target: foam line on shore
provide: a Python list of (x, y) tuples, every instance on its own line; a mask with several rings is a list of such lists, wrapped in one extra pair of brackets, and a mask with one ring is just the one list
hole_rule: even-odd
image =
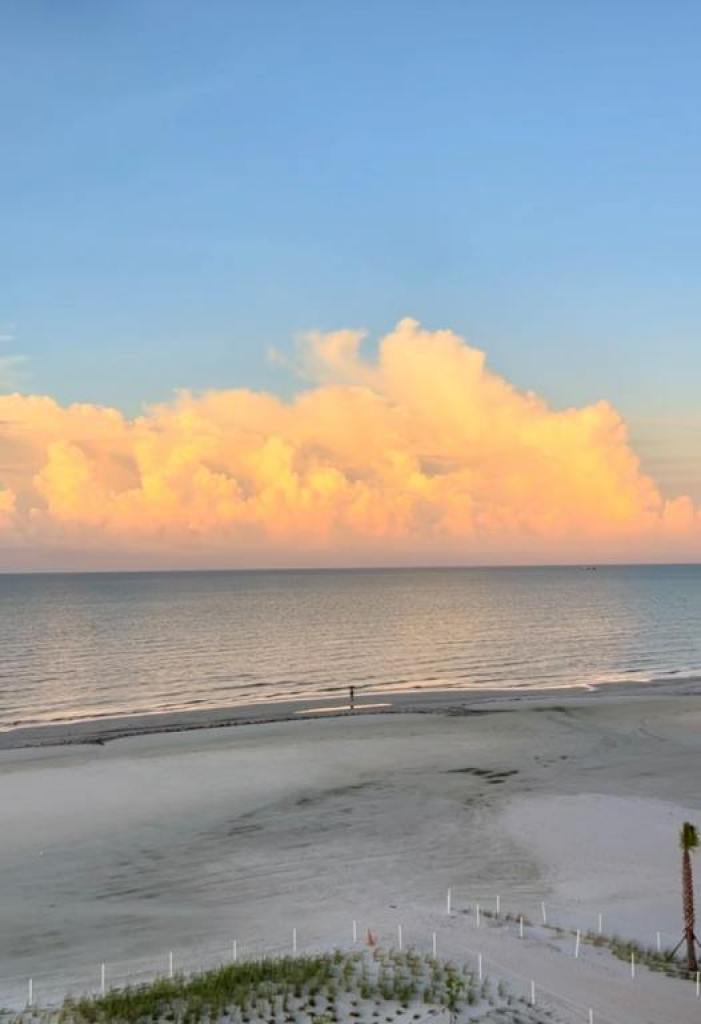
[[(129, 737), (249, 725), (257, 725), (314, 719), (324, 710), (328, 717), (351, 715), (349, 707), (322, 703), (323, 698), (316, 698), (313, 704), (307, 700), (265, 702), (216, 708), (145, 713), (20, 727), (0, 733), (0, 751), (53, 746), (102, 744)], [(367, 691), (367, 696), (392, 696), (392, 701), (365, 704), (365, 716), (404, 714), (474, 715), (511, 711), (526, 707), (540, 709), (576, 706), (587, 701), (617, 701), (653, 696), (701, 696), (701, 678), (693, 677), (688, 679), (661, 680), (650, 683), (614, 683), (585, 688), (581, 686), (480, 690)]]

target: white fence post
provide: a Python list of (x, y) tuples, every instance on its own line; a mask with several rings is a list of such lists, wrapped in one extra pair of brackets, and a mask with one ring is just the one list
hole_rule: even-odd
[(101, 976), (100, 987), (101, 995), (105, 996), (106, 986), (106, 968), (104, 962), (101, 965)]
[(437, 954), (437, 935), (435, 931), (432, 934), (432, 945), (433, 957), (436, 958)]
[(535, 1005), (536, 1000), (535, 993), (535, 983), (532, 979), (531, 984), (531, 1005)]
[(600, 912), (598, 915), (598, 934), (601, 935), (603, 931), (603, 916)]
[(452, 892), (450, 886), (447, 890), (446, 903), (446, 911), (449, 916), (451, 914), (452, 906)]
[(32, 1007), (33, 1003), (33, 980), (30, 978), (28, 981), (28, 1004), (27, 1002), (28, 1007)]
[(541, 908), (543, 924), (546, 925), (547, 923), (547, 915), (545, 901), (541, 902)]
[(171, 950), (169, 953), (169, 978), (173, 979), (174, 973), (174, 964), (173, 953)]
[(402, 925), (398, 924), (397, 929), (397, 933), (398, 949), (401, 953), (403, 947), (402, 936)]
[(589, 1024), (594, 1024), (594, 1016), (593, 1009), (589, 1007)]
[(483, 958), (482, 953), (478, 953), (478, 976), (480, 983), (483, 979)]
[(521, 914), (519, 922), (519, 930), (520, 938), (524, 938), (524, 926), (523, 917)]
[(697, 971), (696, 974), (696, 996), (697, 998), (701, 997), (701, 972)]
[(576, 933), (575, 952), (575, 958), (579, 957), (581, 937), (580, 929), (577, 929)]
[(353, 919), (352, 925), (352, 929), (353, 943), (357, 942), (357, 921)]
[(496, 899), (496, 917), (498, 918), (500, 915), (500, 896), (501, 895), (497, 894)]
[(293, 927), (292, 932), (292, 947), (293, 955), (296, 955), (297, 951), (297, 931), (296, 927)]
[(660, 931), (656, 931), (656, 944), (657, 952), (660, 953), (661, 951), (661, 935)]
[(237, 940), (233, 940), (232, 945), (232, 958), (233, 962), (237, 962), (238, 959)]
[(634, 952), (631, 952), (631, 978), (634, 979), (635, 977), (635, 956)]

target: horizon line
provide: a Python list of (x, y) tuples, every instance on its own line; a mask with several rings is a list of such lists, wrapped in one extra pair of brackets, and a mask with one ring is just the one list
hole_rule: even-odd
[(660, 561), (656, 562), (633, 561), (627, 562), (590, 562), (436, 564), (330, 566), (269, 566), (235, 567), (109, 569), (39, 569), (0, 570), (0, 577), (19, 576), (107, 575), (218, 574), (240, 573), (245, 574), (280, 573), (332, 573), (446, 571), (460, 571), (556, 569), (577, 569), (585, 571), (614, 568), (701, 568), (701, 561), (673, 562)]

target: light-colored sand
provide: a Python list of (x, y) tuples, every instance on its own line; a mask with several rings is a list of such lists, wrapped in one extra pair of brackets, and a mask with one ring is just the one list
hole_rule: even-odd
[[(535, 918), (542, 899), (561, 922), (587, 928), (603, 908), (608, 930), (622, 931), (653, 944), (657, 928), (675, 935), (680, 923), (676, 830), (686, 816), (701, 823), (701, 701), (694, 697), (613, 699), (597, 695), (589, 701), (479, 715), (411, 714), (273, 723), (250, 727), (134, 737), (99, 746), (4, 751), (0, 756), (2, 926), (0, 930), (1, 976), (33, 977), (39, 995), (43, 978), (83, 979), (100, 964), (163, 956), (172, 948), (182, 965), (194, 964), (199, 946), (285, 946), (295, 925), (301, 946), (347, 942), (353, 918), (390, 936), (401, 920), (407, 942), (425, 943), (435, 928), (446, 951), (457, 956), (481, 944), (492, 959), (582, 1001), (615, 1004), (614, 1021), (697, 1021), (701, 1008), (686, 985), (651, 975), (630, 988), (623, 965), (590, 955), (578, 962), (534, 934), (525, 941), (499, 928), (477, 934), (469, 914), (446, 918), (443, 908), (448, 884), (458, 912), (479, 898), (486, 907), (498, 892), (504, 909), (524, 910)], [(673, 1005), (676, 1016), (657, 1017), (663, 1005)], [(12, 986), (0, 984), (7, 999)]]
[[(535, 858), (549, 890), (545, 914), (549, 922), (575, 923), (583, 929), (598, 930), (600, 913), (604, 930), (632, 937), (651, 947), (655, 945), (658, 931), (665, 949), (679, 942), (680, 911), (679, 853), (673, 841), (682, 820), (699, 818), (698, 807), (683, 808), (667, 801), (586, 793), (571, 796), (534, 796), (515, 801), (506, 809), (502, 821), (506, 832)], [(522, 910), (536, 920), (541, 917), (539, 904), (532, 902)]]

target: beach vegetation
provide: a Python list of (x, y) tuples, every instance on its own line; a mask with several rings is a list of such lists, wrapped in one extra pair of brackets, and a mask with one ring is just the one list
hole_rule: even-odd
[(99, 1024), (309, 1024), (338, 1024), (345, 1021), (396, 1024), (414, 1024), (427, 1019), (450, 1019), (451, 1024), (461, 1024), (477, 1016), (483, 1021), (486, 1007), (511, 1024), (512, 1018), (503, 1016), (509, 1006), (506, 985), (500, 984), (493, 994), (487, 979), (478, 982), (468, 968), (407, 952), (369, 950), (361, 952), (240, 961), (198, 974), (155, 979), (152, 983), (111, 990), (102, 995), (69, 997), (58, 1011), (43, 1011), (40, 1019), (35, 1010), (4, 1020), (2, 1024)]

